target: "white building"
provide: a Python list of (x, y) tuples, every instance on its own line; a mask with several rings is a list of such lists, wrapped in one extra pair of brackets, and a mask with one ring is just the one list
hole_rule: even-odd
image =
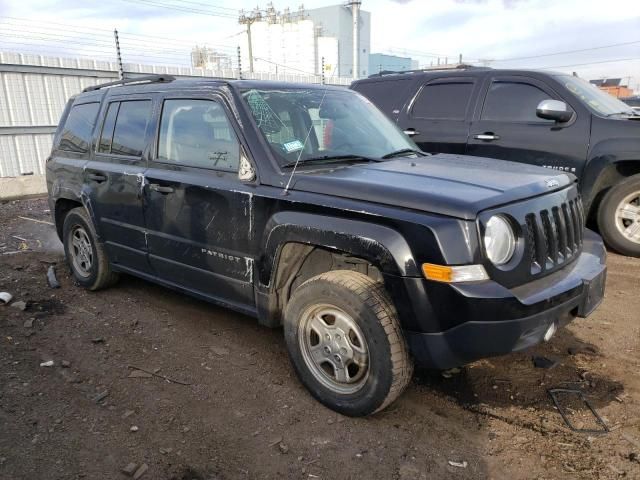
[(200, 68), (214, 70), (233, 69), (232, 59), (229, 55), (222, 53), (208, 47), (202, 47), (196, 46), (192, 49), (191, 56), (191, 66), (194, 68)]
[[(242, 14), (240, 22), (248, 26), (251, 32), (251, 45), (253, 60), (253, 72), (258, 73), (303, 73), (320, 75), (322, 71), (322, 62), (324, 57), (326, 77), (353, 77), (353, 64), (354, 54), (353, 41), (354, 35), (352, 7), (345, 4), (309, 10), (304, 10), (302, 6), (292, 14), (287, 7), (283, 12), (277, 12), (270, 3), (265, 13), (255, 10), (246, 16)], [(370, 13), (359, 10), (359, 76), (368, 76), (368, 59), (370, 43)], [(246, 36), (242, 48), (242, 69), (247, 72), (251, 70), (248, 42)]]

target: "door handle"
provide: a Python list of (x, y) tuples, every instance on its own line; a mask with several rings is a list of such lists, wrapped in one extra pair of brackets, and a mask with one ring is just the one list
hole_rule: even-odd
[(162, 186), (158, 184), (149, 184), (150, 191), (151, 190), (159, 193), (166, 194), (172, 193), (176, 190), (172, 187), (168, 186)]
[(484, 141), (488, 141), (499, 140), (500, 138), (499, 136), (494, 134), (491, 132), (486, 132), (486, 133), (474, 135), (474, 139), (482, 140)]
[(107, 180), (107, 178), (105, 175), (96, 173), (89, 173), (87, 177), (89, 180), (94, 181), (98, 183), (101, 183)]
[(413, 128), (407, 128), (403, 133), (410, 137), (411, 137), (421, 134)]

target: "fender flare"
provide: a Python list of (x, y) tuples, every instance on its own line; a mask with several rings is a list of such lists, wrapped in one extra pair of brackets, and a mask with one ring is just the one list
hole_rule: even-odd
[[(585, 210), (589, 211), (596, 197), (604, 190), (612, 186), (621, 179), (626, 177), (617, 168), (623, 163), (632, 162), (637, 163), (636, 173), (640, 173), (640, 148), (636, 151), (613, 151), (594, 156), (590, 159), (585, 167), (580, 181), (584, 199)], [(596, 150), (602, 150), (602, 148), (597, 148)]]
[(420, 276), (419, 269), (409, 245), (399, 232), (387, 226), (361, 221), (308, 213), (287, 211), (274, 214), (266, 225), (266, 231), (269, 232), (263, 247), (264, 254), (261, 259), (259, 267), (259, 279), (262, 284), (268, 286), (272, 285), (280, 252), (283, 246), (288, 243), (298, 243), (318, 246), (329, 249), (342, 251), (367, 260), (378, 267), (382, 273), (401, 276)]

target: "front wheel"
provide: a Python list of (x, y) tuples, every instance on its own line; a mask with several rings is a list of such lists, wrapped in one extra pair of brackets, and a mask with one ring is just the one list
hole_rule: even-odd
[(604, 197), (598, 212), (598, 225), (601, 233), (607, 245), (622, 254), (635, 257), (640, 257), (640, 175), (633, 175), (610, 189)]
[(383, 409), (400, 395), (411, 379), (413, 368), (394, 307), (380, 284), (365, 275), (351, 271), (331, 271), (317, 276), (304, 283), (295, 290), (285, 312), (284, 327), (287, 348), (295, 370), (301, 381), (315, 398), (329, 408), (349, 416), (362, 416), (371, 414)]

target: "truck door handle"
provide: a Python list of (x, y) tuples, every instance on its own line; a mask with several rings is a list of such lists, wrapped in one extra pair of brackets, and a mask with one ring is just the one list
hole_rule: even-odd
[(474, 139), (482, 140), (484, 141), (488, 141), (499, 140), (500, 138), (499, 136), (494, 134), (491, 132), (486, 132), (482, 134), (478, 134), (474, 135)]
[(158, 184), (149, 184), (150, 191), (151, 190), (159, 193), (166, 194), (172, 193), (176, 190), (172, 187), (168, 186), (162, 186)]
[(105, 175), (94, 173), (89, 173), (87, 177), (89, 180), (94, 181), (98, 183), (101, 183), (107, 180), (107, 178)]
[(410, 137), (412, 137), (418, 135), (419, 135), (420, 132), (417, 131), (413, 128), (407, 128), (403, 133)]

